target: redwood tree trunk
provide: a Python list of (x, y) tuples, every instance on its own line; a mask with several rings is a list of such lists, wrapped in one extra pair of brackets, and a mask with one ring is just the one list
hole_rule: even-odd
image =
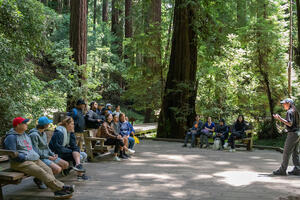
[(174, 28), (169, 70), (167, 77), (166, 85), (159, 119), (158, 130), (158, 137), (177, 138), (183, 138), (188, 125), (188, 119), (194, 118), (195, 114), (195, 103), (197, 59), (197, 40), (193, 25), (195, 20), (195, 14), (197, 1), (185, 0), (175, 0), (174, 23)]
[(108, 22), (108, 0), (103, 0), (102, 9), (102, 21), (104, 22)]
[(132, 22), (131, 10), (132, 6), (132, 0), (125, 0), (125, 37), (127, 38), (131, 38), (133, 33)]
[(111, 30), (114, 36), (116, 37), (112, 44), (112, 51), (113, 53), (118, 55), (120, 59), (122, 58), (123, 48), (122, 44), (123, 38), (122, 21), (120, 20), (120, 16), (122, 11), (121, 6), (122, 8), (122, 4), (121, 0), (112, 0), (112, 20)]
[(297, 31), (298, 37), (298, 41), (297, 48), (295, 52), (296, 56), (295, 54), (295, 59), (296, 63), (298, 66), (299, 68), (300, 66), (300, 0), (295, 0), (296, 2), (297, 18), (297, 27), (298, 31), (297, 29), (298, 33)]
[[(73, 56), (74, 60), (78, 66), (85, 65), (87, 61), (87, 0), (72, 0), (70, 5), (71, 10), (70, 25), (70, 46), (74, 52)], [(85, 75), (85, 71), (82, 71), (79, 75), (80, 80), (79, 81), (78, 86), (81, 87), (86, 79)], [(77, 100), (73, 98), (71, 94), (68, 97), (67, 107), (69, 108), (73, 106), (72, 103), (76, 101)]]

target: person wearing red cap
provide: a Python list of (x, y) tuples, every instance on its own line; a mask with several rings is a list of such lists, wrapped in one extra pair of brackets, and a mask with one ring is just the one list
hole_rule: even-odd
[(53, 174), (51, 168), (50, 168), (40, 160), (40, 156), (35, 151), (30, 138), (25, 132), (28, 128), (27, 123), (31, 120), (20, 117), (16, 117), (13, 121), (13, 128), (6, 133), (6, 137), (4, 141), (4, 145), (5, 149), (14, 151), (16, 152), (15, 156), (10, 158), (10, 164), (12, 169), (19, 171), (37, 178), (46, 184), (53, 191), (56, 198), (68, 198), (72, 197), (72, 193), (74, 192), (74, 186), (68, 186), (56, 179)]

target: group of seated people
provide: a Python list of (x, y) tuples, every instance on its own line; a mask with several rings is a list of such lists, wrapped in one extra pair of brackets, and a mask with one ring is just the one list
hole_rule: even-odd
[[(109, 104), (97, 114), (98, 105), (95, 101), (90, 104), (91, 108), (84, 117), (84, 108), (86, 104), (83, 100), (78, 100), (76, 108), (71, 111), (58, 125), (55, 129), (48, 145), (46, 130), (53, 121), (45, 116), (39, 117), (36, 127), (30, 130), (28, 134), (26, 133), (30, 120), (19, 117), (14, 118), (12, 123), (13, 127), (7, 132), (3, 143), (5, 149), (15, 151), (15, 156), (10, 157), (10, 164), (12, 169), (16, 170), (35, 177), (33, 180), (41, 190), (49, 187), (54, 193), (55, 198), (63, 199), (72, 197), (75, 185), (67, 185), (56, 179), (54, 175), (59, 174), (65, 176), (69, 174), (71, 170), (77, 171), (77, 181), (82, 181), (90, 179), (86, 175), (82, 164), (87, 160), (87, 154), (81, 151), (77, 144), (75, 135), (76, 131), (80, 132), (86, 129), (85, 123), (98, 129), (98, 134), (107, 139), (105, 144), (110, 145), (115, 145), (114, 156), (114, 160), (119, 161), (122, 159), (128, 159), (129, 154), (133, 154), (134, 138), (132, 138), (134, 131), (133, 127), (126, 119), (126, 115), (120, 112), (120, 107), (118, 106), (115, 112), (111, 111), (111, 105)], [(69, 166), (69, 162), (74, 166)]]
[[(195, 142), (196, 137), (200, 136), (200, 148), (208, 148), (209, 146), (208, 138), (213, 138), (214, 140), (219, 139), (221, 142), (221, 148), (227, 148), (227, 146), (229, 143), (230, 147), (230, 151), (233, 152), (235, 151), (235, 140), (240, 139), (246, 137), (245, 131), (247, 127), (243, 115), (239, 115), (237, 119), (232, 128), (230, 136), (229, 135), (229, 128), (226, 124), (224, 119), (220, 119), (218, 125), (216, 126), (214, 122), (213, 123), (211, 117), (208, 117), (207, 121), (203, 124), (203, 122), (201, 121), (199, 116), (197, 115), (193, 124), (193, 125), (186, 134), (184, 143), (183, 147), (187, 147), (187, 144), (190, 137), (191, 139), (191, 147), (195, 147)], [(228, 138), (228, 143), (224, 143)]]

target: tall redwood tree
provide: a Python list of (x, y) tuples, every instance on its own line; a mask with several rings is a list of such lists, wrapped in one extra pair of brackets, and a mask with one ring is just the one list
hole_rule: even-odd
[[(70, 20), (70, 46), (74, 52), (73, 56), (74, 60), (78, 66), (85, 65), (87, 62), (87, 7), (88, 9), (87, 0), (72, 0), (70, 4), (71, 15)], [(73, 98), (71, 94), (69, 94), (68, 97), (67, 105), (67, 109), (70, 109), (73, 105), (76, 100), (76, 99)], [(85, 71), (81, 71), (79, 75), (80, 80), (79, 81), (79, 86), (80, 88), (83, 84), (86, 78), (85, 77)]]
[(174, 21), (174, 30), (173, 35), (169, 70), (166, 83), (159, 120), (158, 129), (158, 137), (177, 138), (183, 138), (185, 131), (189, 124), (189, 120), (195, 116), (196, 81), (197, 59), (197, 43), (196, 34), (194, 28), (195, 14), (197, 2), (196, 0), (175, 0)]

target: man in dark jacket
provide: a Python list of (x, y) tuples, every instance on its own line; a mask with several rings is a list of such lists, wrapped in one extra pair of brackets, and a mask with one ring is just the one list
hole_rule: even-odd
[(70, 116), (73, 118), (75, 127), (75, 133), (81, 133), (85, 130), (86, 126), (85, 122), (84, 111), (86, 107), (86, 104), (84, 100), (80, 99), (79, 99), (76, 104), (76, 107), (72, 109), (73, 110), (69, 113), (69, 117)]
[(99, 115), (96, 112), (98, 106), (97, 102), (94, 101), (90, 103), (90, 109), (87, 113), (85, 117), (86, 117), (86, 127), (89, 128), (94, 129), (98, 129), (101, 125), (103, 122), (103, 120), (101, 120)]
[(16, 156), (10, 159), (11, 168), (17, 171), (20, 171), (24, 173), (35, 177), (46, 184), (49, 188), (53, 191), (56, 198), (70, 198), (74, 190), (74, 186), (67, 186), (55, 178), (53, 174), (51, 169), (44, 163), (40, 159), (39, 154), (35, 151), (30, 138), (25, 132), (28, 129), (27, 124), (29, 121), (29, 119), (25, 119), (21, 117), (18, 117), (13, 120), (13, 127), (6, 135), (4, 142), (5, 149), (15, 151)]

